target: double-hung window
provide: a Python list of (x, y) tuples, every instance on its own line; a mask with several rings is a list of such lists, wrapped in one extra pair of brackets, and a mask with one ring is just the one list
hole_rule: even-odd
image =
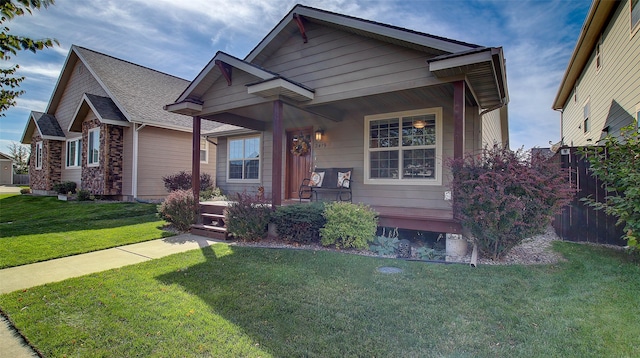
[(100, 144), (100, 127), (89, 130), (88, 135), (88, 141), (87, 145), (88, 149), (87, 154), (87, 164), (90, 166), (99, 166), (99, 158), (100, 150), (99, 152)]
[(66, 142), (66, 167), (78, 167), (81, 165), (82, 149), (82, 138), (74, 139)]
[(437, 108), (374, 115), (365, 117), (365, 184), (440, 185), (442, 178), (442, 108)]
[(203, 163), (208, 163), (208, 142), (204, 137), (200, 137), (200, 162)]
[(640, 29), (640, 0), (631, 0), (630, 3), (631, 33), (632, 35)]
[(228, 172), (227, 179), (232, 182), (236, 181), (252, 183), (257, 183), (260, 179), (260, 168), (261, 146), (260, 136), (252, 136), (241, 138), (231, 138), (228, 142)]
[(36, 156), (35, 154), (36, 160), (36, 169), (42, 169), (43, 161), (43, 142), (41, 141), (36, 143)]

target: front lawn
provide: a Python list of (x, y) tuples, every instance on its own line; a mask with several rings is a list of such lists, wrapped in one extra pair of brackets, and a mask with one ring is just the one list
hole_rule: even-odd
[(15, 266), (118, 246), (165, 237), (172, 235), (160, 229), (166, 223), (156, 216), (156, 206), (152, 204), (130, 203), (109, 203), (61, 201), (54, 197), (48, 197), (21, 195), (0, 195), (0, 268)]
[[(445, 265), (366, 257), (339, 253), (234, 247), (223, 244), (126, 267), (0, 296), (0, 307), (34, 346), (45, 356), (125, 357), (144, 356), (282, 357), (286, 356), (331, 357), (627, 357), (640, 356), (640, 266), (622, 253), (602, 248), (559, 242), (554, 245), (569, 261), (549, 266), (483, 266), (473, 269), (463, 265)], [(404, 272), (397, 274), (381, 274), (376, 269), (386, 265), (402, 268)]]

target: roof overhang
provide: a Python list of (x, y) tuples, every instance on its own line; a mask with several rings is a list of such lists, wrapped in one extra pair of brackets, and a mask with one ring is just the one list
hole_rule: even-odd
[[(47, 140), (65, 141), (66, 137), (64, 135), (60, 135), (42, 134), (45, 132), (40, 127), (38, 121), (42, 116), (46, 116), (47, 114), (35, 112), (32, 111), (29, 116), (29, 119), (25, 128), (20, 142), (23, 144), (30, 144), (34, 133), (37, 130), (42, 139)], [(61, 132), (61, 129), (58, 128), (57, 132)], [(57, 120), (56, 123), (57, 126)]]
[(283, 96), (299, 102), (311, 100), (314, 98), (314, 91), (280, 77), (277, 77), (251, 84), (247, 84), (248, 93), (257, 95), (266, 98)]
[(68, 127), (68, 131), (73, 132), (82, 132), (82, 123), (90, 110), (94, 113), (101, 123), (127, 127), (131, 125), (124, 115), (110, 98), (93, 95), (85, 93), (79, 105), (76, 110), (72, 120)]
[(610, 1), (594, 0), (584, 23), (575, 47), (552, 106), (553, 109), (563, 109), (577, 81), (584, 69), (591, 56), (593, 50), (601, 35), (604, 28), (607, 24), (612, 13), (619, 4), (617, 1)]
[(507, 84), (505, 61), (502, 47), (496, 48), (482, 48), (436, 57), (427, 61), (429, 65), (429, 69), (436, 77), (441, 79), (452, 78), (458, 78), (464, 76), (473, 94), (481, 108), (486, 109), (492, 108), (509, 103)]

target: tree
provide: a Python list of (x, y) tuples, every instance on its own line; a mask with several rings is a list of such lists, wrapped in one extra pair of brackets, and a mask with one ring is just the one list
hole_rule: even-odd
[(590, 164), (590, 169), (598, 179), (603, 182), (608, 195), (604, 198), (604, 202), (599, 202), (590, 197), (581, 199), (597, 210), (604, 209), (606, 213), (610, 214), (618, 218), (618, 225), (624, 224), (624, 238), (631, 250), (640, 250), (640, 134), (636, 129), (636, 124), (622, 129), (619, 139), (608, 134), (603, 141), (601, 146), (587, 148), (582, 152)]
[(28, 174), (29, 164), (30, 148), (15, 142), (13, 142), (8, 146), (9, 150), (9, 155), (14, 159), (16, 166), (15, 174)]
[(485, 148), (481, 155), (468, 154), (463, 158), (451, 160), (449, 164), (453, 174), (451, 185), (454, 195), (454, 211), (456, 219), (473, 235), (480, 251), (495, 260), (526, 238), (544, 232), (554, 215), (570, 202), (575, 192), (567, 180), (568, 172), (561, 168), (560, 164), (546, 159), (541, 155), (525, 156), (521, 150), (514, 151), (495, 145), (491, 148)]
[[(28, 50), (34, 53), (45, 48), (52, 47), (54, 43), (59, 44), (57, 40), (53, 39), (48, 39), (36, 40), (23, 36), (11, 34), (9, 28), (4, 23), (18, 16), (22, 16), (26, 14), (32, 14), (33, 9), (47, 8), (49, 6), (54, 4), (54, 0), (0, 0), (0, 10), (2, 14), (0, 21), (0, 49), (1, 47), (0, 59), (4, 60), (8, 60), (19, 51)], [(0, 98), (0, 116), (5, 116), (5, 111), (16, 104), (15, 99), (25, 92), (18, 89), (25, 77), (14, 75), (20, 66), (16, 64), (8, 68), (0, 68), (0, 83), (1, 87)]]

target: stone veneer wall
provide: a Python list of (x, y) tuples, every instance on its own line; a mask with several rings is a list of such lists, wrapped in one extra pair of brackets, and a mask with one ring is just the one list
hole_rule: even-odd
[[(43, 190), (48, 191), (53, 190), (53, 185), (61, 181), (63, 142), (52, 140), (43, 140), (39, 134), (34, 134), (31, 141), (31, 150), (32, 156), (29, 167), (30, 179), (30, 188), (33, 190)], [(42, 149), (42, 169), (36, 169), (36, 143), (41, 141), (43, 142)]]
[[(81, 188), (95, 195), (106, 195), (113, 196), (122, 194), (123, 154), (124, 143), (123, 138), (123, 127), (115, 126), (100, 123), (99, 119), (91, 119), (83, 121), (82, 140), (83, 144), (82, 163), (82, 177)], [(98, 127), (100, 128), (99, 166), (87, 166), (88, 144), (88, 134), (89, 130)]]

